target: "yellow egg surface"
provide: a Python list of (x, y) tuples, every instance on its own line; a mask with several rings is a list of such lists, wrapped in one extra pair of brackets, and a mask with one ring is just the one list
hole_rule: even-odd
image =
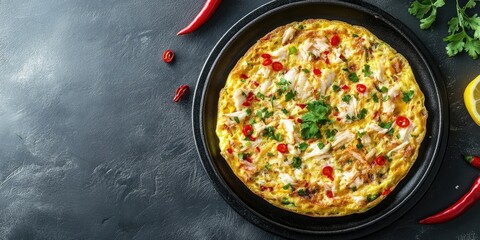
[(238, 178), (253, 192), (275, 206), (296, 213), (317, 217), (340, 216), (364, 212), (381, 202), (402, 180), (416, 160), (419, 148), (426, 132), (427, 111), (424, 105), (424, 96), (416, 81), (408, 61), (389, 45), (364, 28), (337, 21), (311, 19), (278, 27), (256, 42), (237, 63), (230, 73), (224, 88), (220, 91), (216, 130), (222, 155)]

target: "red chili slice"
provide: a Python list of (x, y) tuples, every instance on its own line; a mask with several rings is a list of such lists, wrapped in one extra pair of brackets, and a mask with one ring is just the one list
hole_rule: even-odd
[(249, 137), (250, 142), (251, 141), (255, 141), (257, 139), (251, 135)]
[(340, 38), (338, 35), (334, 35), (331, 39), (330, 41), (332, 46), (336, 47), (337, 46), (339, 45), (341, 39)]
[(240, 77), (242, 79), (248, 79), (248, 75), (244, 74), (241, 74)]
[(286, 144), (280, 143), (282, 144), (278, 144), (277, 147), (277, 151), (279, 151), (279, 152), (284, 154), (287, 153), (288, 153), (288, 146)]
[(306, 104), (296, 104), (296, 106), (301, 107), (299, 108), (304, 109), (306, 106)]
[(341, 88), (342, 90), (347, 91), (350, 89), (349, 86), (345, 85), (344, 84)]
[(246, 162), (252, 163), (252, 158), (249, 156), (248, 155), (245, 159), (245, 161), (248, 161)]
[(163, 53), (162, 58), (165, 63), (169, 63), (173, 61), (174, 57), (174, 52), (171, 50), (165, 50)]
[(283, 65), (279, 62), (273, 62), (272, 65), (272, 69), (275, 71), (279, 71), (283, 69)]
[(245, 125), (242, 130), (242, 131), (245, 136), (249, 136), (253, 133), (253, 129), (251, 125)]
[(227, 151), (230, 155), (231, 154), (233, 153), (233, 149), (232, 148), (228, 148)]
[(256, 95), (252, 92), (249, 92), (247, 96), (247, 101), (251, 102), (252, 101), (254, 100), (255, 96)]
[(187, 85), (181, 85), (181, 86), (177, 88), (175, 95), (173, 99), (174, 102), (179, 102), (187, 93), (188, 95), (189, 90), (189, 86)]
[(260, 85), (257, 81), (254, 81), (253, 84), (257, 87)]
[(329, 198), (333, 198), (334, 196), (332, 191), (331, 190), (327, 190), (326, 193), (327, 197)]
[(403, 116), (398, 116), (395, 121), (396, 125), (397, 125), (402, 128), (405, 128), (409, 126), (410, 124), (410, 123), (409, 119)]
[(298, 123), (302, 123), (304, 121), (300, 118), (296, 118), (298, 119), (296, 120)]
[(391, 191), (388, 187), (387, 189), (385, 189), (382, 193), (383, 196), (386, 196), (391, 193)]
[(331, 180), (333, 181), (333, 175), (332, 177), (333, 172), (333, 168), (330, 166), (325, 166), (322, 170), (322, 174), (326, 176)]
[(268, 65), (272, 64), (272, 60), (269, 58), (267, 58), (263, 60), (262, 65), (266, 66), (270, 66)]
[(385, 164), (387, 160), (385, 156), (380, 156), (378, 157), (374, 160), (377, 165), (381, 166)]
[(256, 150), (258, 152), (260, 152), (260, 149), (257, 145)]
[(315, 67), (313, 71), (314, 75), (316, 75), (318, 76), (322, 74), (321, 70), (316, 68)]
[(366, 86), (363, 84), (358, 84), (357, 83), (356, 88), (359, 93), (365, 93), (366, 91)]
[(270, 59), (271, 57), (271, 55), (267, 53), (264, 53), (260, 56), (265, 59)]

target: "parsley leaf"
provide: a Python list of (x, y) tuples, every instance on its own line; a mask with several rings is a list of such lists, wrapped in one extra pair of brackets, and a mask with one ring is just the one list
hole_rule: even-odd
[(403, 95), (402, 100), (406, 103), (410, 102), (412, 99), (414, 94), (414, 90), (409, 90), (411, 91), (403, 92)]
[(378, 125), (382, 128), (386, 129), (390, 129), (392, 126), (392, 122), (380, 122)]
[(308, 145), (307, 143), (301, 143), (298, 145), (298, 149), (301, 151), (305, 151), (307, 149)]
[(301, 168), (302, 160), (298, 157), (293, 157), (291, 165), (293, 165), (291, 166), (297, 169), (300, 169)]
[(332, 87), (332, 89), (336, 92), (338, 92), (340, 89), (341, 88), (337, 85), (335, 83)]
[(343, 102), (349, 103), (351, 99), (351, 96), (349, 95), (345, 95), (342, 99)]
[(437, 9), (445, 5), (445, 4), (444, 0), (416, 0), (411, 3), (411, 4), (408, 10), (410, 14), (415, 16), (416, 18), (420, 19), (420, 28), (423, 29), (427, 29), (435, 22), (437, 13)]
[(295, 98), (295, 97), (297, 93), (297, 92), (292, 90), (288, 92), (287, 93), (285, 96), (285, 101), (289, 101)]
[(269, 139), (273, 139), (279, 141), (283, 140), (282, 139), (280, 134), (279, 133), (275, 134), (275, 132), (273, 131), (275, 131), (274, 127), (268, 127), (266, 128), (265, 128), (263, 132), (263, 136), (268, 138)]
[(331, 141), (335, 140), (334, 139), (334, 137), (337, 132), (336, 128), (335, 130), (334, 128), (333, 130), (327, 129), (325, 133), (326, 134), (326, 138)]
[(379, 99), (376, 92), (375, 94), (374, 92), (373, 97), (373, 101), (376, 103), (380, 102), (379, 101)]
[(307, 74), (311, 72), (307, 69), (302, 69), (302, 73), (303, 72)]
[(298, 51), (296, 47), (295, 46), (291, 46), (290, 48), (289, 46), (289, 54), (296, 54)]
[(308, 112), (302, 116), (301, 133), (302, 138), (306, 140), (306, 139), (319, 138), (321, 137), (320, 128), (319, 130), (318, 124), (324, 124), (328, 122), (327, 116), (329, 111), (330, 111), (330, 107), (321, 100), (317, 101), (312, 101), (307, 103), (307, 107)]
[(359, 79), (356, 73), (354, 72), (353, 72), (348, 75), (348, 79), (354, 83), (358, 82), (359, 80)]
[(358, 117), (360, 119), (364, 119), (367, 113), (367, 110), (364, 108), (359, 112)]
[(240, 121), (238, 117), (236, 116), (235, 115), (234, 119), (236, 123), (240, 123)]
[(325, 147), (324, 143), (320, 142), (317, 144), (317, 145), (320, 150), (324, 148)]
[(364, 77), (367, 77), (371, 75), (372, 73), (370, 69), (370, 67), (367, 63), (366, 65), (365, 63), (364, 68), (362, 71), (364, 75)]

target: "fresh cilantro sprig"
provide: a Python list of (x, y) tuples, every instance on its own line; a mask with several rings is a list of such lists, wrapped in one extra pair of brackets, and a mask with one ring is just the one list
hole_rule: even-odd
[[(453, 17), (448, 23), (448, 36), (442, 40), (447, 43), (446, 50), (448, 56), (452, 57), (462, 52), (465, 52), (474, 59), (477, 59), (480, 52), (480, 17), (476, 14), (469, 16), (466, 11), (474, 8), (480, 0), (468, 0), (466, 4), (462, 7), (459, 6), (458, 0), (456, 0), (456, 9), (457, 17)], [(410, 14), (414, 15), (416, 18), (420, 19), (420, 29), (429, 29), (435, 21), (437, 16), (437, 10), (445, 5), (444, 0), (414, 0), (411, 4), (408, 10)]]
[(330, 106), (325, 103), (321, 100), (317, 101), (314, 101), (307, 103), (307, 108), (308, 112), (302, 118), (301, 131), (301, 135), (304, 140), (315, 138), (320, 138), (321, 134), (320, 129), (318, 125), (321, 124), (325, 124), (328, 120), (327, 116), (330, 109)]
[(437, 9), (445, 5), (445, 4), (444, 0), (416, 0), (411, 3), (411, 4), (408, 10), (410, 14), (414, 15), (416, 18), (420, 19), (420, 28), (423, 29), (427, 29), (435, 22), (437, 14)]
[[(456, 1), (456, 5), (457, 17), (453, 17), (448, 23), (448, 32), (450, 35), (443, 39), (447, 44), (447, 48), (446, 46), (447, 53), (450, 57), (454, 56), (463, 51), (467, 52), (469, 56), (470, 56), (474, 59), (478, 58), (478, 54), (480, 54), (480, 17), (476, 14), (472, 15), (471, 17), (467, 15), (466, 10), (476, 7), (476, 1), (480, 1), (480, 0), (469, 0), (464, 7), (460, 7), (457, 0)], [(473, 37), (469, 34), (469, 30), (474, 31)]]

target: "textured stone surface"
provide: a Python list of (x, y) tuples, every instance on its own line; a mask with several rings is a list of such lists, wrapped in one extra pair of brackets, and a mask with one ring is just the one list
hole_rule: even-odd
[[(179, 38), (174, 34), (189, 22), (203, 5), (203, 1), (175, 0), (0, 0), (0, 239), (209, 239), (275, 239), (279, 238), (250, 224), (230, 208), (214, 190), (201, 165), (195, 150), (191, 127), (191, 97), (177, 105), (171, 102), (175, 88), (181, 84), (188, 84), (193, 88), (208, 53), (225, 31), (244, 15), (267, 1), (263, 0), (234, 0), (224, 1), (213, 18), (197, 32)], [(454, 14), (453, 0), (440, 10), (440, 17), (432, 30), (421, 31), (416, 20), (407, 13), (408, 1), (370, 1), (407, 24), (431, 51), (443, 74), (448, 88), (451, 121), (449, 144), (444, 162), (434, 183), (421, 201), (395, 224), (373, 235), (371, 239), (479, 239), (478, 219), (480, 208), (478, 204), (459, 218), (443, 225), (427, 226), (416, 224), (417, 220), (449, 205), (462, 195), (479, 172), (465, 164), (459, 157), (464, 153), (479, 153), (480, 130), (468, 116), (462, 100), (463, 90), (469, 81), (479, 73), (479, 63), (464, 55), (453, 58), (446, 57), (442, 40), (446, 33), (447, 20)], [(176, 62), (170, 65), (161, 62), (161, 54), (167, 47), (176, 51)]]

